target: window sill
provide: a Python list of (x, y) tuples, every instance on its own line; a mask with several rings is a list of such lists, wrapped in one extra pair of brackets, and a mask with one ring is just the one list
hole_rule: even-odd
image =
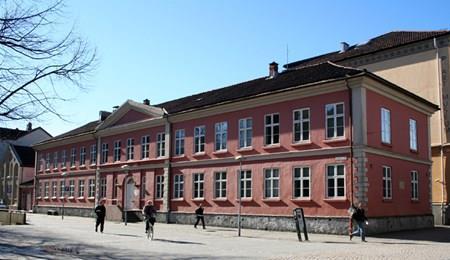
[(228, 153), (228, 150), (220, 150), (218, 151), (214, 151), (213, 154), (217, 155), (224, 154)]
[(50, 198), (47, 196), (45, 196), (44, 199), (48, 200)]
[(207, 154), (204, 152), (198, 152), (200, 153), (195, 153), (194, 152), (193, 157), (199, 157), (204, 156)]
[(166, 156), (160, 156), (156, 157), (156, 160), (168, 159), (168, 157)]
[(173, 201), (178, 202), (185, 201), (184, 197), (182, 198), (174, 198), (170, 200)]
[(68, 169), (66, 167), (62, 167), (61, 170), (64, 171)]
[(224, 202), (229, 200), (226, 198), (214, 198), (212, 199), (213, 201)]
[(419, 154), (418, 150), (414, 150), (410, 149), (410, 153), (417, 154)]
[(347, 198), (345, 197), (338, 197), (334, 198), (325, 198), (324, 201), (329, 202), (346, 202), (347, 200)]
[(86, 199), (90, 200), (94, 200), (96, 198), (94, 197), (89, 197)]
[(196, 201), (205, 201), (205, 198), (194, 198), (191, 200)]
[(55, 169), (54, 167), (52, 171), (58, 171), (58, 170), (57, 166)]
[(96, 163), (92, 163), (94, 164), (90, 164), (89, 167), (93, 167), (96, 166)]
[(348, 141), (348, 139), (346, 138), (329, 138), (331, 139), (327, 139), (323, 140), (323, 143), (336, 143)]
[(59, 197), (60, 201), (61, 200), (65, 199), (65, 197)]
[(72, 196), (69, 196), (68, 199), (76, 199)]
[(46, 171), (44, 172), (49, 173), (50, 171), (50, 169), (48, 168), (44, 170)]
[(41, 199), (43, 198), (39, 196), (37, 197), (35, 198), (37, 199)]
[(419, 199), (411, 199), (411, 203), (420, 203)]
[(163, 198), (156, 198), (153, 200), (158, 201), (163, 201)]
[(393, 202), (392, 198), (383, 198), (382, 201), (384, 203), (392, 203)]
[(255, 149), (251, 146), (247, 147), (243, 147), (238, 149), (237, 152), (241, 153), (245, 152), (249, 152), (254, 150)]
[(304, 198), (292, 198), (291, 201), (296, 202), (309, 202), (313, 201), (310, 197), (306, 197)]
[(86, 197), (77, 197), (78, 200), (84, 199)]
[[(249, 202), (253, 201), (253, 198), (251, 197), (247, 198), (241, 198), (241, 201), (244, 202)], [(239, 198), (237, 198), (236, 201), (239, 202)]]
[(313, 143), (309, 140), (310, 141), (302, 141), (296, 142), (291, 144), (291, 146), (296, 147), (303, 146), (307, 146), (312, 144)]
[(264, 202), (279, 202), (282, 200), (279, 198), (265, 198), (261, 200)]
[(172, 158), (175, 159), (179, 159), (187, 157), (184, 155), (186, 154), (179, 154), (181, 155), (176, 155)]
[(71, 166), (70, 169), (73, 170), (71, 169), (76, 169), (76, 166)]
[(86, 165), (81, 165), (80, 164), (79, 169), (86, 169)]
[(384, 146), (391, 148), (392, 148), (392, 143), (389, 143), (381, 142), (381, 145)]
[(267, 150), (272, 149), (276, 149), (281, 147), (281, 145), (279, 144), (273, 144), (269, 145), (263, 146), (263, 149)]
[(56, 198), (58, 197), (54, 196), (50, 198), (53, 200), (58, 199)]

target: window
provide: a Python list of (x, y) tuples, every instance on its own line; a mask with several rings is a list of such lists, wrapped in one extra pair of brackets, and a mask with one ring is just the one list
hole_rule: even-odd
[(178, 175), (174, 175), (174, 198), (183, 198), (184, 194), (184, 176), (181, 174), (176, 174)]
[(67, 160), (66, 150), (63, 150), (61, 154), (61, 167), (62, 169), (66, 168), (66, 158)]
[(91, 165), (95, 165), (97, 160), (97, 147), (94, 143), (94, 145), (91, 145), (90, 154), (90, 163)]
[(328, 198), (339, 197), (344, 197), (345, 195), (345, 172), (344, 165), (328, 165), (327, 168), (327, 196)]
[(47, 170), (50, 169), (50, 153), (48, 153), (46, 154), (45, 167)]
[(57, 195), (57, 183), (58, 182), (54, 181), (52, 183), (52, 192), (51, 196), (53, 197), (56, 197)]
[(157, 152), (156, 156), (159, 157), (164, 157), (165, 155), (165, 133), (158, 133), (157, 136)]
[(265, 116), (265, 145), (269, 145), (278, 144), (279, 142), (279, 114), (270, 114)]
[(388, 110), (389, 109), (381, 108), (381, 138), (383, 143), (390, 144), (391, 142), (391, 132), (390, 115), (390, 111)]
[(418, 181), (418, 172), (416, 171), (412, 171), (411, 174), (411, 199), (414, 200), (418, 200)]
[(310, 132), (310, 109), (308, 108), (303, 108), (305, 109), (294, 110), (293, 113), (293, 128), (294, 142), (308, 141), (310, 137), (309, 138)]
[(101, 160), (102, 164), (107, 163), (108, 161), (108, 145), (107, 143), (103, 143), (102, 146), (102, 155)]
[(241, 198), (251, 198), (252, 194), (252, 175), (251, 170), (244, 170), (240, 172), (240, 186), (239, 184), (240, 193), (239, 193)]
[(392, 182), (391, 167), (385, 166), (383, 166), (383, 177), (382, 181), (383, 185), (383, 199), (392, 199)]
[(163, 175), (160, 175), (156, 176), (156, 198), (159, 199), (163, 198), (164, 184), (164, 177)]
[(75, 167), (76, 157), (76, 148), (72, 148), (71, 150), (71, 154), (70, 167)]
[(145, 199), (146, 193), (146, 176), (144, 174), (141, 176), (141, 180), (140, 193), (141, 199)]
[(80, 165), (85, 165), (86, 157), (86, 149), (85, 147), (81, 147), (80, 150)]
[(222, 151), (227, 149), (227, 131), (228, 125), (227, 127), (227, 122), (221, 122), (215, 124), (215, 151)]
[(142, 136), (141, 141), (141, 159), (145, 159), (149, 158), (149, 150), (150, 140), (150, 136), (146, 135), (148, 136)]
[(44, 155), (40, 155), (39, 165), (39, 169), (42, 170), (44, 170), (44, 164), (45, 162)]
[(297, 167), (295, 168), (294, 169), (294, 177), (293, 175), (294, 183), (294, 192), (293, 197), (296, 198), (308, 198), (310, 197), (311, 183), (310, 171), (310, 167)]
[(118, 140), (114, 142), (114, 154), (113, 158), (114, 157), (113, 161), (116, 162), (120, 161), (121, 159), (121, 142), (122, 141)]
[(100, 180), (100, 198), (105, 198), (107, 194), (106, 195), (107, 189), (107, 181), (106, 177), (101, 177)]
[(244, 119), (240, 119), (239, 122), (239, 148), (251, 147), (252, 145), (252, 118), (246, 118)]
[(60, 197), (64, 197), (65, 195), (65, 181), (63, 180), (61, 181), (60, 182)]
[(227, 173), (224, 171), (220, 172), (215, 172), (215, 198), (226, 198), (227, 178)]
[(69, 197), (74, 197), (75, 185), (74, 186), (75, 181), (72, 179), (73, 180), (69, 180)]
[(193, 187), (194, 185), (193, 193), (194, 191), (193, 197), (194, 199), (203, 198), (204, 194), (204, 174), (202, 173), (194, 173), (193, 176)]
[(45, 197), (49, 197), (49, 182), (45, 182), (44, 185), (44, 195)]
[[(40, 198), (42, 194), (42, 185), (44, 185), (39, 183), (38, 186), (39, 186), (37, 192), (37, 197), (38, 197)], [(8, 185), (7, 190), (9, 191), (13, 191), (11, 189), (11, 186)], [(8, 192), (10, 193), (12, 192)]]
[(95, 179), (89, 179), (89, 197), (93, 198), (94, 196), (95, 198)]
[(54, 152), (53, 159), (53, 168), (56, 169), (58, 168), (58, 152)]
[(415, 120), (411, 119), (409, 119), (409, 129), (410, 145), (410, 149), (414, 151), (417, 151), (417, 123)]
[(128, 138), (127, 141), (127, 160), (133, 160), (134, 158), (134, 139), (132, 138)]
[(194, 153), (201, 153), (205, 151), (205, 133), (206, 131), (205, 126), (199, 126), (194, 128)]
[(118, 191), (119, 186), (118, 188), (118, 186), (119, 182), (118, 184), (118, 180), (117, 176), (114, 176), (113, 179), (113, 199), (117, 199)]
[(326, 107), (326, 120), (327, 138), (334, 138), (343, 137), (344, 135), (344, 104), (342, 103), (338, 103), (334, 104), (327, 104)]
[(184, 146), (185, 130), (183, 129), (177, 129), (175, 133), (175, 154), (176, 156), (183, 155), (184, 153)]
[(265, 180), (264, 185), (265, 192), (264, 193), (265, 198), (275, 198), (279, 197), (279, 169), (275, 168), (272, 169), (265, 169), (264, 172), (265, 177), (264, 175)]
[(78, 197), (84, 197), (85, 183), (85, 181), (83, 180), (79, 180), (78, 191)]

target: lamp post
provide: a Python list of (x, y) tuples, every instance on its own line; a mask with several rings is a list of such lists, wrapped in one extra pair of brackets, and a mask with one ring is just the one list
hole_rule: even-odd
[(243, 158), (240, 154), (239, 156), (236, 156), (235, 159), (239, 161), (240, 166), (237, 179), (238, 181), (238, 200), (239, 204), (238, 209), (238, 217), (237, 221), (238, 229), (238, 235), (240, 238), (241, 234), (241, 205), (242, 200), (241, 195), (241, 182), (242, 166), (242, 162)]
[(64, 188), (62, 192), (63, 192), (62, 195), (63, 199), (62, 200), (62, 211), (61, 216), (63, 221), (64, 219), (64, 208), (65, 198), (66, 184), (65, 177), (67, 174), (67, 172), (63, 172), (61, 175), (63, 178)]

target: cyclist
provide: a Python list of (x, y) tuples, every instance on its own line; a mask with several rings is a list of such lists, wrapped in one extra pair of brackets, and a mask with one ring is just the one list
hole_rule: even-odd
[(153, 226), (155, 222), (155, 218), (154, 216), (156, 212), (151, 200), (147, 200), (146, 204), (142, 211), (145, 218), (146, 223), (145, 232), (146, 234), (149, 230), (150, 226), (149, 225), (151, 224)]

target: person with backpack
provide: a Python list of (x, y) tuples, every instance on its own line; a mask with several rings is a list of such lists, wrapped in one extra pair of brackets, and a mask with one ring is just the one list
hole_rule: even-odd
[(156, 210), (153, 205), (151, 200), (148, 200), (142, 211), (146, 222), (145, 231), (145, 233), (149, 233), (148, 232), (151, 224), (153, 227), (156, 220), (155, 217)]
[(99, 201), (99, 205), (95, 208), (95, 213), (97, 217), (96, 220), (95, 232), (98, 232), (98, 227), (100, 224), (100, 232), (103, 233), (104, 227), (105, 218), (106, 214), (106, 209), (104, 205), (105, 204), (105, 200), (103, 199)]
[(356, 223), (357, 225), (357, 229), (349, 234), (350, 238), (351, 241), (353, 237), (355, 235), (360, 235), (363, 242), (367, 242), (365, 238), (365, 225), (368, 225), (368, 220), (366, 216), (365, 217), (365, 212), (363, 208), (361, 203), (358, 203), (358, 206), (356, 207), (353, 206), (353, 213), (351, 217)]
[(204, 208), (203, 208), (201, 203), (200, 203), (198, 208), (195, 210), (196, 218), (196, 222), (194, 226), (194, 228), (197, 228), (197, 226), (200, 220), (202, 223), (203, 229), (205, 229), (205, 224), (203, 212), (204, 212)]

